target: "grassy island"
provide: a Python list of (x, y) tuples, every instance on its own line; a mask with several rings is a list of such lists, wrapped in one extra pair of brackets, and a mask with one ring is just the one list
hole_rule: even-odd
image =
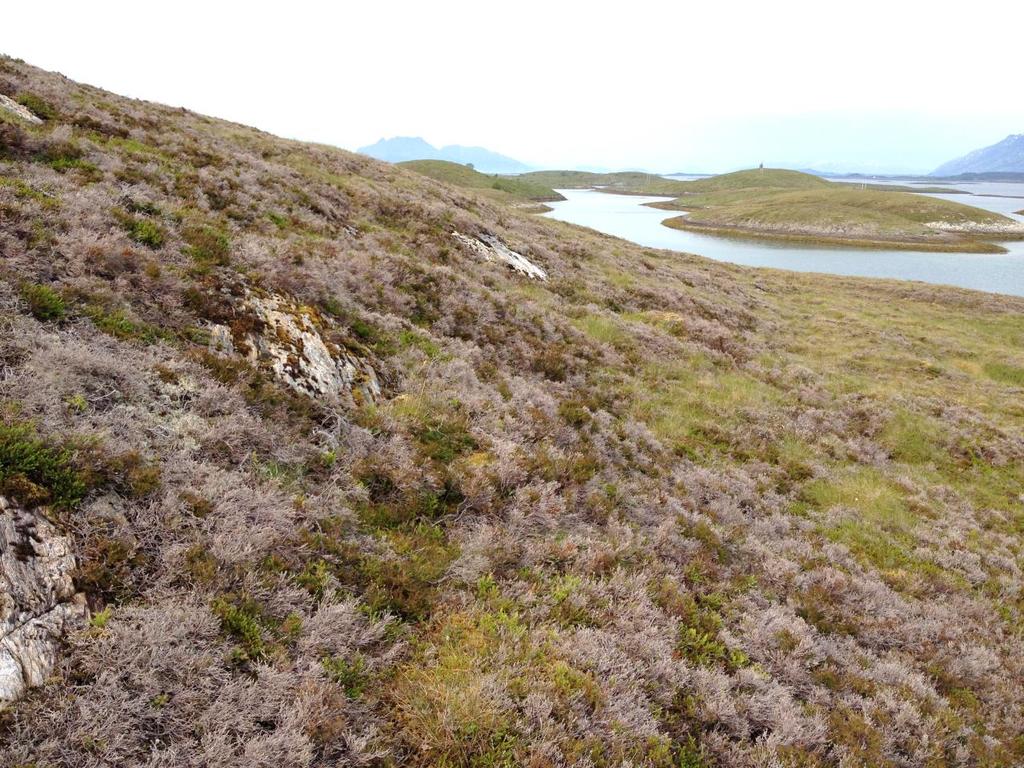
[(955, 202), (905, 192), (835, 183), (803, 172), (757, 168), (685, 183), (687, 192), (671, 201), (650, 204), (663, 209), (689, 211), (688, 215), (672, 218), (664, 222), (668, 227), (731, 235), (764, 237), (870, 247), (986, 253), (1005, 252), (995, 241), (1024, 237), (1024, 226), (1006, 216)]

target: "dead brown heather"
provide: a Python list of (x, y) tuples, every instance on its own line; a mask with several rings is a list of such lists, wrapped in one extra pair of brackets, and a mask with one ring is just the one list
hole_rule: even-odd
[[(31, 433), (72, 458), (55, 518), (73, 538), (94, 620), (70, 638), (51, 681), (0, 715), (0, 764), (63, 766), (441, 765), (454, 766), (1014, 766), (1024, 762), (1023, 543), (1024, 528), (1024, 300), (923, 285), (762, 272), (639, 247), (500, 207), (492, 201), (344, 151), (282, 140), (246, 127), (107, 93), (6, 58), (0, 60), (0, 92), (50, 112), (38, 128), (0, 115), (0, 406), (4, 440)], [(211, 322), (251, 334), (263, 321), (237, 310), (246, 291), (288, 295), (331, 329), (334, 348), (358, 349), (376, 367), (383, 393), (376, 403), (309, 400), (243, 359), (207, 351)], [(548, 271), (548, 282), (532, 282), (462, 249), (450, 233), (493, 234)], [(20, 478), (11, 488), (53, 502), (58, 489)]]

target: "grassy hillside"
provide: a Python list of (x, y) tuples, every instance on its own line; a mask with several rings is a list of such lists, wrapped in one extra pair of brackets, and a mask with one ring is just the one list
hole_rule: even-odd
[(730, 234), (855, 244), (871, 246), (974, 252), (1005, 252), (1003, 248), (984, 240), (1024, 236), (1024, 229), (1005, 216), (963, 204), (890, 189), (873, 189), (831, 182), (811, 175), (792, 171), (754, 169), (691, 182), (686, 194), (672, 201), (654, 204), (660, 208), (692, 211), (689, 215), (666, 220), (666, 226)]
[(817, 176), (797, 171), (781, 169), (749, 169), (686, 182), (685, 194), (692, 195), (755, 189), (775, 189), (800, 190), (826, 188), (833, 183)]
[(506, 193), (516, 198), (538, 202), (555, 201), (565, 199), (548, 186), (519, 177), (482, 174), (465, 165), (439, 160), (416, 160), (399, 163), (401, 166), (442, 182), (466, 188), (497, 191)]
[[(0, 713), (0, 763), (45, 766), (734, 766), (1019, 766), (1024, 760), (1024, 406), (1024, 300), (919, 284), (761, 271), (643, 247), (517, 211), (484, 195), (336, 149), (279, 139), (258, 130), (101, 91), (9, 59), (0, 59), (0, 92), (49, 113), (40, 126), (0, 116), (0, 494), (45, 514), (70, 537), (92, 620), (70, 632), (44, 685)], [(293, 385), (314, 346), (356, 381), (378, 381), (333, 399)], [(545, 271), (534, 280), (504, 266), (498, 242)]]

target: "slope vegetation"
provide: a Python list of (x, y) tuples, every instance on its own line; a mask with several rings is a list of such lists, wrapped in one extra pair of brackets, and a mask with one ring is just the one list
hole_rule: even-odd
[(112, 94), (0, 58), (0, 91), (46, 116), (38, 126), (0, 110), (0, 495), (62, 531), (77, 561), (73, 579), (91, 618), (69, 631), (36, 689), (0, 711), (0, 763), (45, 766), (855, 766), (1017, 766), (1024, 760), (1024, 656), (1019, 652), (1024, 615), (1024, 300), (916, 284), (763, 272), (635, 245), (515, 211), (481, 194), (343, 151), (279, 139), (251, 128)]
[(555, 201), (565, 199), (551, 188), (522, 177), (490, 175), (481, 173), (465, 165), (441, 160), (416, 160), (400, 163), (399, 165), (439, 181), (465, 188), (484, 190), (494, 190), (500, 193), (506, 193), (514, 198), (538, 202)]
[(652, 204), (660, 208), (692, 211), (689, 215), (670, 219), (663, 223), (670, 227), (728, 234), (867, 246), (974, 252), (1006, 252), (1003, 248), (985, 240), (1017, 238), (1024, 236), (1024, 226), (1005, 216), (960, 203), (895, 190), (871, 189), (832, 182), (801, 172), (765, 169), (745, 171), (689, 182), (686, 193), (673, 201)]

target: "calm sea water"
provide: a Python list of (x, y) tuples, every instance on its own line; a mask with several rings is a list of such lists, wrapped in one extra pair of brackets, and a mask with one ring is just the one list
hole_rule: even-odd
[[(839, 247), (804, 246), (776, 241), (756, 241), (715, 236), (671, 229), (660, 224), (664, 219), (680, 214), (646, 207), (643, 203), (669, 198), (614, 195), (592, 190), (558, 190), (568, 199), (549, 204), (554, 210), (543, 215), (587, 227), (650, 247), (676, 250), (743, 265), (854, 276), (893, 278), (951, 285), (993, 292), (1024, 296), (1024, 241), (1002, 243), (1008, 254), (970, 254), (856, 249)], [(1024, 208), (1024, 184), (965, 183), (954, 186), (976, 194), (934, 195), (1006, 214)]]

